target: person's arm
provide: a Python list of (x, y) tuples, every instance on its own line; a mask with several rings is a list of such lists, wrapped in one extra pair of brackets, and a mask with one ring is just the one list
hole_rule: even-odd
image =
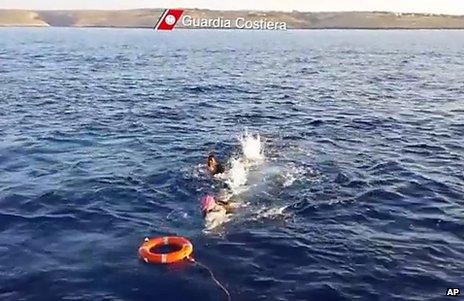
[(220, 205), (225, 206), (229, 204), (228, 200), (227, 200), (221, 199), (223, 200), (216, 200), (216, 202)]
[(232, 213), (235, 211), (236, 207), (232, 204), (229, 203), (229, 204), (224, 205), (224, 207), (226, 211), (227, 214)]

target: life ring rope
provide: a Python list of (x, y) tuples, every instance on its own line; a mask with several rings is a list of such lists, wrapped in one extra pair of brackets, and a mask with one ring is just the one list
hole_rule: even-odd
[[(165, 237), (151, 238), (153, 239), (145, 238), (143, 244), (139, 248), (139, 255), (146, 263), (157, 263), (166, 264), (176, 262), (185, 259), (207, 270), (210, 274), (211, 278), (216, 284), (226, 295), (228, 301), (231, 301), (231, 295), (227, 289), (214, 275), (211, 269), (206, 265), (191, 257), (191, 253), (193, 252), (193, 246), (189, 240), (180, 236), (163, 236)], [(180, 250), (168, 253), (158, 253), (152, 252), (152, 249), (163, 245), (170, 245), (178, 247)]]

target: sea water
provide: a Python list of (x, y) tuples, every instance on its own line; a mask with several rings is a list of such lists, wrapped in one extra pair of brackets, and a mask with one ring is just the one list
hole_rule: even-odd
[[(464, 72), (464, 31), (375, 31), (353, 30), (238, 31), (176, 30), (169, 32), (130, 29), (35, 28), (1, 28), (0, 39), (0, 300), (221, 300), (223, 294), (202, 269), (187, 262), (168, 267), (149, 265), (137, 259), (137, 249), (146, 236), (183, 235), (192, 241), (196, 258), (209, 266), (229, 290), (233, 300), (427, 300), (444, 298), (447, 288), (461, 287), (464, 267), (464, 177), (464, 112), (462, 76)], [(260, 135), (265, 157), (260, 163), (234, 172), (233, 181), (242, 192), (235, 196), (245, 205), (221, 229), (221, 235), (205, 234), (199, 203), (200, 196), (220, 190), (223, 182), (210, 177), (204, 166), (209, 152), (215, 151), (224, 164), (232, 158), (260, 157), (259, 148), (243, 148), (237, 136), (246, 131)]]

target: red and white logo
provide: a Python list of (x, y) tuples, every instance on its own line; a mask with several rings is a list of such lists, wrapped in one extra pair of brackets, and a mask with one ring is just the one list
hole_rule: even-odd
[(182, 15), (184, 10), (182, 9), (166, 9), (163, 13), (155, 26), (156, 31), (157, 30), (172, 30)]

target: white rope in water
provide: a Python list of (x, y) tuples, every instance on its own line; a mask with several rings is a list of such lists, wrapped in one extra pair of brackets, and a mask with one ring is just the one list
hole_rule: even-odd
[(213, 281), (223, 290), (227, 297), (227, 301), (231, 301), (231, 296), (229, 292), (221, 282), (217, 280), (210, 268), (198, 261), (193, 258), (189, 257), (188, 256), (188, 260), (202, 267), (208, 271)]

